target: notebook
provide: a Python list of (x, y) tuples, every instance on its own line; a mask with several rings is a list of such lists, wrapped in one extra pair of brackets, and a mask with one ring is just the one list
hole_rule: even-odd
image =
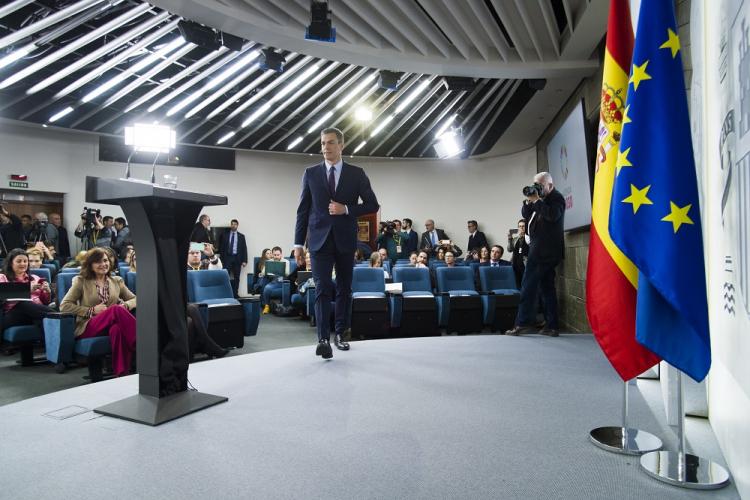
[(0, 300), (12, 301), (25, 300), (31, 300), (31, 294), (30, 283), (2, 282), (4, 283), (0, 283)]
[(286, 276), (285, 272), (286, 268), (286, 262), (282, 261), (265, 261), (265, 274), (269, 276), (285, 277)]

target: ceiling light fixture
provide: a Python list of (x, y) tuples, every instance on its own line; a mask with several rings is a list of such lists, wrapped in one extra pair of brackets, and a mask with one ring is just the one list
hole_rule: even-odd
[(60, 119), (61, 118), (71, 113), (74, 109), (73, 107), (69, 106), (64, 109), (53, 115), (48, 119), (48, 122), (53, 123)]

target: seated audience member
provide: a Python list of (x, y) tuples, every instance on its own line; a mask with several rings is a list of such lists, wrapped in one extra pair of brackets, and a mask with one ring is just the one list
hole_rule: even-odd
[[(383, 268), (383, 260), (381, 252), (373, 252), (370, 257), (369, 262), (369, 267), (374, 268)], [(383, 271), (386, 279), (390, 278), (389, 274), (384, 268)]]
[(435, 255), (436, 260), (440, 261), (444, 261), (445, 253), (445, 249), (443, 246), (439, 246), (436, 250)]
[(381, 258), (381, 265), (385, 262), (390, 260), (390, 258), (386, 249), (382, 248), (378, 249), (378, 251)]
[(364, 261), (364, 255), (362, 251), (362, 249), (358, 248), (355, 251), (354, 258), (354, 262), (355, 264), (360, 263)]
[(416, 251), (414, 251), (409, 254), (409, 262), (411, 266), (415, 266), (417, 263), (418, 252)]
[(423, 250), (418, 253), (416, 262), (415, 267), (420, 268), (429, 268), (429, 256), (427, 252)]
[(490, 261), (490, 252), (489, 247), (485, 246), (483, 246), (479, 251), (479, 258), (478, 260), (480, 264), (485, 263)]
[(502, 261), (503, 249), (500, 245), (493, 245), (490, 251), (490, 260), (485, 265), (492, 267), (505, 266), (509, 266), (510, 262), (503, 260)]
[(445, 252), (444, 258), (445, 264), (446, 262), (446, 267), (456, 267), (456, 260), (454, 255), (452, 251), (449, 250)]
[(273, 258), (272, 252), (270, 248), (264, 248), (255, 269), (255, 278), (252, 291), (253, 294), (258, 294), (262, 293), (263, 289), (268, 282), (268, 279), (265, 274), (265, 262)]
[(86, 257), (87, 251), (80, 251), (75, 257), (64, 265), (63, 264), (63, 268), (80, 268)]
[(107, 254), (110, 264), (110, 270), (111, 274), (119, 274), (118, 261), (115, 251), (112, 248), (107, 246), (108, 247), (101, 247)]
[(187, 266), (188, 270), (208, 270), (223, 269), (223, 267), (219, 256), (214, 253), (212, 245), (204, 243), (204, 248), (203, 252), (196, 249), (191, 248), (188, 253)]
[(44, 257), (41, 251), (37, 248), (30, 248), (26, 252), (28, 259), (28, 268), (31, 270), (38, 269), (42, 268)]
[(27, 249), (27, 252), (32, 249), (34, 249), (41, 253), (44, 262), (52, 262), (55, 258), (55, 252), (54, 247), (50, 247), (47, 243), (43, 242), (37, 242), (32, 246)]
[(77, 317), (75, 334), (76, 338), (87, 338), (99, 336), (109, 336), (112, 354), (113, 373), (116, 377), (129, 374), (136, 345), (136, 320), (131, 312), (136, 306), (136, 297), (126, 286), (122, 278), (110, 274), (110, 263), (106, 252), (101, 248), (93, 248), (87, 252), (86, 257), (81, 267), (80, 275), (75, 277), (60, 306), (62, 312), (74, 313)]
[(267, 283), (263, 288), (261, 303), (263, 306), (263, 314), (266, 314), (270, 312), (270, 302), (272, 298), (281, 296), (282, 282), (284, 277), (288, 275), (290, 266), (288, 260), (283, 258), (283, 252), (280, 246), (276, 246), (272, 248), (272, 260), (276, 262), (284, 262), (285, 264), (283, 276), (266, 276), (270, 278)]
[(23, 249), (17, 248), (9, 251), (4, 262), (3, 271), (0, 275), (0, 283), (12, 282), (19, 283), (30, 283), (31, 300), (17, 301), (9, 301), (2, 305), (4, 311), (3, 328), (21, 325), (27, 325), (36, 323), (40, 324), (45, 314), (53, 310), (48, 306), (51, 300), (51, 288), (47, 281), (35, 275), (29, 274), (29, 258)]
[(129, 266), (131, 266), (132, 262), (131, 262), (135, 254), (135, 251), (133, 246), (132, 245), (128, 245), (123, 248), (123, 252), (121, 256), (123, 261)]

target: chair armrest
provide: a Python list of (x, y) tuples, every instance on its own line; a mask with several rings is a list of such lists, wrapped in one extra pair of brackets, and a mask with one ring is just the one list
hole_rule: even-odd
[(244, 297), (239, 299), (238, 299), (244, 311), (245, 327), (244, 336), (252, 336), (256, 335), (260, 318), (260, 299), (257, 297)]
[(67, 312), (63, 312), (53, 311), (45, 314), (43, 318), (56, 319), (71, 318), (75, 319), (76, 315), (73, 313)]

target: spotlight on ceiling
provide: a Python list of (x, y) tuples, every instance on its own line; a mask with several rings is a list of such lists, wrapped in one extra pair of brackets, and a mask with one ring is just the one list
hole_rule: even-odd
[(187, 21), (183, 20), (178, 23), (178, 29), (183, 39), (191, 43), (209, 50), (217, 50), (224, 46), (229, 49), (235, 51), (241, 51), (244, 45), (244, 41), (242, 38), (215, 30), (211, 28), (192, 21)]
[(379, 86), (382, 88), (392, 90), (397, 90), (400, 79), (403, 77), (403, 73), (383, 70), (379, 72), (380, 77), (379, 80)]
[(473, 78), (467, 77), (446, 76), (445, 80), (448, 90), (455, 91), (469, 91), (473, 90), (475, 86), (475, 82)]
[(259, 59), (259, 67), (263, 70), (272, 70), (276, 72), (283, 72), (286, 61), (284, 57), (270, 48), (262, 49)]
[(336, 41), (336, 29), (332, 27), (331, 20), (331, 10), (329, 10), (327, 1), (311, 0), (311, 24), (306, 28), (305, 35), (305, 39), (314, 40), (332, 43)]
[(435, 151), (437, 155), (440, 159), (445, 159), (455, 157), (462, 153), (465, 150), (464, 146), (463, 139), (457, 130), (451, 130), (442, 134), (434, 145)]
[(372, 118), (373, 114), (369, 108), (363, 107), (359, 107), (355, 112), (355, 117), (357, 121), (365, 122), (369, 122)]

